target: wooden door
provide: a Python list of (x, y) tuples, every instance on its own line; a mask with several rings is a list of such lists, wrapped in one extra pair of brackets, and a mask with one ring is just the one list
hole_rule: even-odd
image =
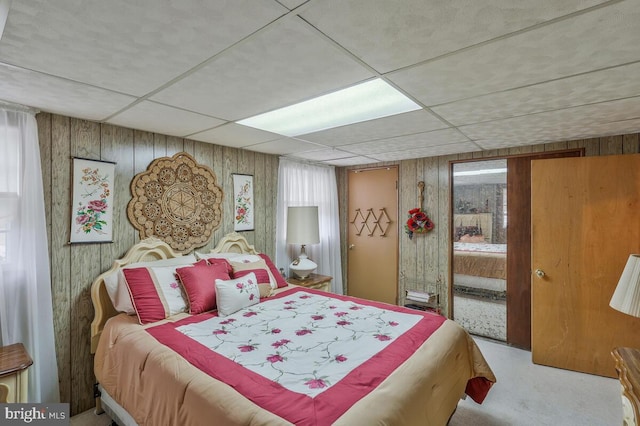
[(350, 171), (348, 175), (348, 226), (347, 293), (352, 296), (393, 304), (397, 304), (398, 274), (398, 205), (397, 190), (398, 168), (393, 167), (377, 169)]
[(527, 350), (531, 350), (531, 164), (532, 160), (581, 156), (582, 150), (547, 152), (530, 155), (511, 157), (507, 159), (507, 194), (508, 198), (507, 207), (507, 300), (506, 323), (507, 342), (512, 346)]
[(640, 319), (623, 314), (609, 307), (610, 300), (629, 255), (640, 252), (640, 155), (611, 156), (532, 161), (532, 354), (534, 363), (611, 377), (616, 375), (610, 351), (619, 346), (640, 347)]

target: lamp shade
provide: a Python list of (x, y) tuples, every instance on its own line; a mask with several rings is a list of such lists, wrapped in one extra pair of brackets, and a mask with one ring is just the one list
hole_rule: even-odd
[(300, 206), (298, 207), (288, 207), (287, 218), (287, 231), (286, 240), (288, 244), (302, 244), (300, 245), (317, 244), (320, 242), (319, 234), (318, 215), (318, 206)]
[(297, 244), (301, 245), (301, 250), (300, 255), (288, 266), (291, 272), (301, 279), (305, 279), (317, 268), (317, 264), (307, 257), (305, 249), (305, 245), (312, 244), (318, 244), (320, 241), (319, 235), (318, 206), (300, 206), (298, 207), (288, 207), (287, 218), (287, 235), (286, 239), (288, 244)]
[(640, 317), (640, 254), (631, 254), (629, 257), (610, 302), (610, 306), (615, 309), (622, 312), (636, 317)]

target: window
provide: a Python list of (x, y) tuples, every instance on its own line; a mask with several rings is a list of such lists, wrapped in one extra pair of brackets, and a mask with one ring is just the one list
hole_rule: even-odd
[(17, 209), (19, 198), (19, 186), (20, 176), (19, 172), (20, 158), (20, 146), (13, 141), (19, 140), (18, 129), (14, 127), (7, 127), (4, 132), (0, 132), (0, 263), (6, 262), (7, 256), (10, 251), (8, 247), (9, 242), (8, 233), (11, 228), (11, 224), (17, 213)]

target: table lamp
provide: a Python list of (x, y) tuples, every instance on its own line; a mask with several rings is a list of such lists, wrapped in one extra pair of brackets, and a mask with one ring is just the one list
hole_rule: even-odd
[(628, 259), (610, 302), (611, 307), (619, 311), (632, 316), (640, 317), (640, 254), (631, 254)]
[(305, 246), (309, 244), (318, 244), (320, 241), (319, 235), (318, 210), (318, 206), (302, 206), (300, 207), (288, 207), (287, 218), (287, 233), (286, 240), (288, 244), (301, 244), (301, 250), (299, 255), (289, 266), (290, 271), (294, 273), (299, 279), (305, 279), (317, 268), (317, 264), (308, 258), (306, 254)]

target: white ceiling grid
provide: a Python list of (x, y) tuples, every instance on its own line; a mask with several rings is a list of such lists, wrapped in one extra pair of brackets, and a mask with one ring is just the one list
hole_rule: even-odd
[[(13, 0), (0, 46), (0, 100), (22, 104), (49, 112), (228, 146), (341, 166), (365, 164), (534, 144), (543, 142), (640, 132), (640, 0), (542, 0), (538, 1), (488, 0), (395, 0), (189, 0), (173, 1)], [(421, 110), (289, 138), (237, 124), (233, 122), (378, 77), (384, 79), (421, 105)]]

